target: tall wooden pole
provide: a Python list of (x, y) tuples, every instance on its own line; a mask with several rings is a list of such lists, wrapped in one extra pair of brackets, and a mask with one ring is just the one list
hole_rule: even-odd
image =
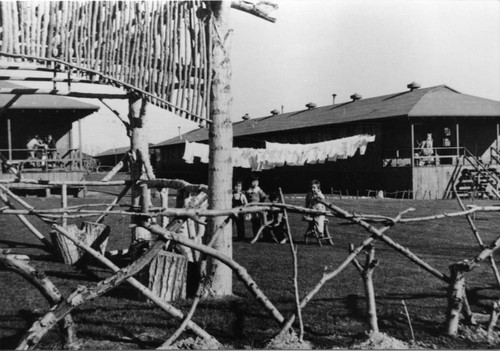
[[(226, 209), (231, 208), (232, 178), (233, 174), (231, 154), (233, 133), (230, 115), (231, 96), (230, 81), (231, 77), (230, 56), (230, 43), (231, 31), (228, 27), (228, 17), (231, 5), (231, 1), (224, 0), (220, 1), (209, 2), (212, 12), (210, 34), (212, 42), (211, 53), (212, 80), (210, 114), (212, 122), (209, 131), (209, 174), (208, 178), (209, 194), (209, 209)], [(209, 275), (208, 294), (214, 296), (232, 295), (232, 271), (218, 260), (210, 258), (207, 264)], [(212, 247), (232, 258), (232, 226), (225, 226)], [(207, 234), (209, 241), (216, 230), (224, 221), (224, 217), (214, 217), (209, 222)]]
[[(149, 164), (148, 138), (146, 126), (147, 120), (146, 111), (147, 103), (146, 99), (133, 96), (129, 98), (129, 118), (131, 130), (131, 149), (133, 157), (129, 159), (131, 179), (132, 183), (131, 196), (132, 207), (137, 208), (140, 206), (143, 210), (148, 208), (150, 204), (150, 196), (144, 196), (142, 187), (134, 184), (140, 179), (146, 179), (144, 163)], [(138, 226), (132, 229), (132, 245), (139, 241), (153, 239), (153, 235), (143, 228)], [(132, 218), (133, 223), (138, 218)]]
[(9, 117), (7, 117), (7, 129), (8, 147), (8, 151), (9, 161), (12, 161), (12, 144), (11, 125), (11, 118)]

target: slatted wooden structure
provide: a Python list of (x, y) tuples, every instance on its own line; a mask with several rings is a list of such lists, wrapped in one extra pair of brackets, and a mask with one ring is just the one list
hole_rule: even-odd
[[(146, 98), (152, 103), (195, 121), (202, 122), (208, 117), (210, 82), (210, 29), (206, 2), (201, 1), (147, 1), (11, 1), (0, 2), (0, 55), (14, 61), (30, 61), (43, 64), (52, 69), (61, 70), (68, 73), (67, 82), (104, 83), (125, 88)], [(70, 76), (76, 71), (85, 77)], [(43, 59), (56, 59), (51, 61)]]

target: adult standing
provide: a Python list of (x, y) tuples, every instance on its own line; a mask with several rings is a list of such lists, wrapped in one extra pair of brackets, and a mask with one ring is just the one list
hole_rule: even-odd
[(28, 160), (34, 160), (37, 158), (35, 153), (39, 148), (43, 148), (46, 146), (45, 145), (42, 140), (38, 135), (35, 135), (34, 137), (30, 139), (26, 145), (26, 147), (28, 150)]

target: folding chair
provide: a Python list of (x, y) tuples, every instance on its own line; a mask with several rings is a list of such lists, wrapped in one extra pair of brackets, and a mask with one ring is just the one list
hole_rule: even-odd
[(315, 238), (320, 247), (321, 245), (322, 247), (322, 241), (327, 241), (330, 245), (334, 246), (333, 241), (331, 236), (330, 235), (328, 227), (328, 222), (329, 222), (327, 218), (325, 218), (324, 223), (324, 229), (323, 234), (325, 235), (321, 236), (316, 230), (314, 224), (314, 217), (304, 216), (302, 220), (308, 222), (308, 228), (307, 228), (305, 233), (304, 234), (304, 240), (305, 244), (308, 244), (308, 238)]

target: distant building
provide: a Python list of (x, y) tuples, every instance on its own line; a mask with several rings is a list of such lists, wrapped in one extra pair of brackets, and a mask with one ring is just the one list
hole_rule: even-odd
[[(41, 180), (65, 180), (72, 181), (81, 180), (86, 172), (86, 163), (91, 159), (82, 153), (79, 141), (75, 142), (75, 136), (81, 140), (80, 120), (98, 110), (98, 106), (70, 98), (48, 95), (22, 95), (17, 98), (14, 90), (12, 94), (0, 94), (0, 153), (22, 171), (25, 178)], [(56, 142), (56, 151), (52, 151), (55, 157), (50, 160), (34, 162), (28, 158), (27, 142), (36, 135), (44, 139), (50, 134)], [(14, 177), (0, 161), (0, 179), (6, 179)], [(10, 82), (0, 81), (0, 88), (9, 89), (26, 88)], [(37, 188), (38, 186), (26, 184), (10, 184), (14, 188)], [(47, 156), (46, 152), (42, 159)]]
[[(376, 135), (375, 143), (369, 143), (365, 156), (357, 155), (349, 159), (302, 166), (287, 166), (264, 171), (260, 175), (262, 186), (268, 190), (280, 186), (287, 192), (304, 192), (308, 181), (314, 178), (319, 179), (325, 192), (331, 190), (364, 194), (368, 190), (383, 190), (387, 192), (410, 190), (415, 198), (442, 198), (452, 190), (453, 185), (461, 186), (463, 169), (478, 170), (482, 167), (491, 169), (493, 178), (500, 159), (498, 141), (500, 118), (500, 102), (464, 94), (444, 85), (421, 89), (417, 83), (410, 83), (406, 91), (365, 99), (357, 94), (351, 96), (351, 101), (320, 107), (308, 103), (308, 109), (280, 114), (276, 109), (269, 116), (253, 119), (244, 119), (233, 124), (235, 147), (263, 148), (265, 141), (285, 143), (313, 143), (360, 134)], [(197, 161), (193, 164), (186, 164), (182, 159), (185, 140), (208, 143), (208, 128), (201, 128), (155, 145), (157, 157), (157, 174), (164, 177), (185, 179), (192, 182), (207, 183), (207, 165)], [(235, 178), (249, 179), (250, 170), (234, 168)], [(432, 141), (426, 151), (423, 147), (429, 135)], [(461, 188), (464, 192), (481, 185), (476, 183), (469, 189)]]

